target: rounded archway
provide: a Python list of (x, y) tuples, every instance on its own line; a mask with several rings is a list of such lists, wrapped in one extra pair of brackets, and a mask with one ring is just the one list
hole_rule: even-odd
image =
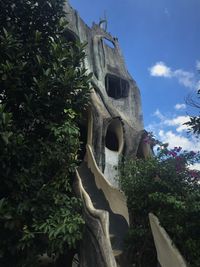
[(119, 158), (124, 146), (123, 129), (121, 121), (119, 118), (114, 118), (109, 124), (106, 131), (105, 140), (105, 165), (104, 174), (107, 179), (114, 187), (118, 187), (118, 184), (116, 178), (118, 174), (118, 170)]
[(109, 125), (108, 125), (105, 137), (105, 145), (109, 150), (114, 151), (119, 153), (122, 151), (123, 145), (123, 129), (121, 121), (117, 118), (115, 119), (113, 119)]

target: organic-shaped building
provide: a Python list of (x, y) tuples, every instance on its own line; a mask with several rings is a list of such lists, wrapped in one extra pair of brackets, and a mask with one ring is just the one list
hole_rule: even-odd
[(87, 44), (85, 50), (86, 54), (86, 58), (84, 63), (89, 73), (93, 73), (92, 81), (91, 102), (90, 106), (80, 126), (81, 132), (81, 139), (83, 146), (81, 155), (83, 160), (81, 165), (77, 170), (77, 175), (76, 190), (83, 200), (84, 204), (84, 217), (86, 224), (83, 241), (80, 248), (79, 261), (81, 267), (103, 267), (128, 266), (123, 251), (123, 241), (129, 226), (129, 218), (128, 211), (124, 194), (119, 189), (115, 177), (118, 171), (117, 168), (119, 160), (122, 156), (135, 156), (144, 157), (147, 152), (145, 147), (141, 141), (144, 132), (139, 90), (134, 80), (127, 71), (117, 38), (112, 37), (106, 30), (106, 21), (102, 20), (99, 24), (94, 24), (91, 28), (86, 25), (75, 10), (74, 11), (67, 2), (66, 7), (68, 26), (68, 30), (66, 33), (66, 39), (70, 41), (78, 39), (82, 42)]

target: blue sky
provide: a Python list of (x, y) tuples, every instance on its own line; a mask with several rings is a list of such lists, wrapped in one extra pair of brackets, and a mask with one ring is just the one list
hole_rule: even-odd
[(185, 149), (190, 150), (200, 150), (200, 142), (192, 136), (188, 136), (185, 127), (181, 124), (188, 120), (188, 114), (193, 114), (199, 112), (184, 104), (187, 96), (193, 94), (200, 84), (197, 69), (200, 65), (200, 0), (103, 0), (99, 1), (95, 0), (70, 0), (72, 7), (75, 8), (86, 23), (91, 27), (92, 21), (97, 22), (106, 14), (108, 21), (108, 30), (113, 36), (118, 37), (121, 48), (128, 70), (137, 83), (140, 89), (142, 98), (142, 105), (145, 129), (152, 131), (161, 140), (169, 143), (171, 147), (176, 146), (181, 146)]

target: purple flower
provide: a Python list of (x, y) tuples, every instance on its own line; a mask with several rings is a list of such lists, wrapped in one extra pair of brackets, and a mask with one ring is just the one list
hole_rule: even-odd
[(172, 155), (170, 156), (175, 157), (177, 156), (177, 153), (173, 150), (172, 150), (168, 152), (168, 155)]
[(189, 170), (191, 171), (188, 171), (190, 176), (194, 178), (198, 178), (200, 176), (198, 171), (193, 170)]

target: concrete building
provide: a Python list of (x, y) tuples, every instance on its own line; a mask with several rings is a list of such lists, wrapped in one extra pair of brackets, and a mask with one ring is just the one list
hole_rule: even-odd
[[(119, 160), (122, 156), (137, 157), (144, 158), (151, 154), (151, 148), (142, 139), (147, 135), (144, 130), (140, 98), (140, 92), (134, 80), (129, 73), (127, 69), (119, 46), (118, 39), (107, 32), (107, 21), (103, 20), (96, 24), (94, 23), (91, 28), (87, 26), (67, 1), (65, 8), (67, 13), (68, 27), (66, 31), (66, 40), (72, 41), (79, 40), (83, 43), (87, 43), (85, 50), (86, 56), (84, 64), (88, 72), (93, 74), (91, 82), (92, 88), (90, 105), (80, 126), (81, 131), (82, 151), (82, 163), (76, 172), (76, 190), (78, 195), (82, 198), (84, 205), (84, 217), (86, 224), (83, 240), (81, 243), (78, 257), (79, 265), (75, 264), (74, 266), (89, 267), (126, 267), (130, 266), (128, 262), (127, 257), (123, 251), (123, 241), (129, 226), (129, 215), (124, 194), (119, 190), (117, 182), (115, 178), (118, 173), (118, 166)], [(173, 267), (166, 265), (162, 265), (166, 267)]]
[(127, 71), (122, 54), (120, 50), (118, 40), (106, 31), (107, 22), (104, 19), (97, 24), (94, 23), (91, 28), (86, 25), (75, 10), (67, 3), (66, 5), (67, 19), (69, 23), (66, 33), (66, 39), (70, 41), (79, 40), (83, 43), (88, 43), (85, 49), (86, 55), (84, 64), (89, 73), (93, 73), (92, 80), (91, 104), (84, 117), (85, 119), (80, 126), (83, 145), (83, 149), (82, 153), (83, 162), (77, 171), (77, 189), (84, 202), (84, 214), (86, 222), (86, 229), (79, 255), (80, 266), (127, 266), (123, 259), (123, 240), (128, 228), (129, 222), (129, 216), (125, 197), (119, 189), (115, 177), (119, 171), (117, 169), (120, 156), (130, 156), (134, 157), (139, 153), (141, 157), (145, 148), (140, 146), (143, 133), (143, 123), (140, 99), (140, 93), (136, 83)]

